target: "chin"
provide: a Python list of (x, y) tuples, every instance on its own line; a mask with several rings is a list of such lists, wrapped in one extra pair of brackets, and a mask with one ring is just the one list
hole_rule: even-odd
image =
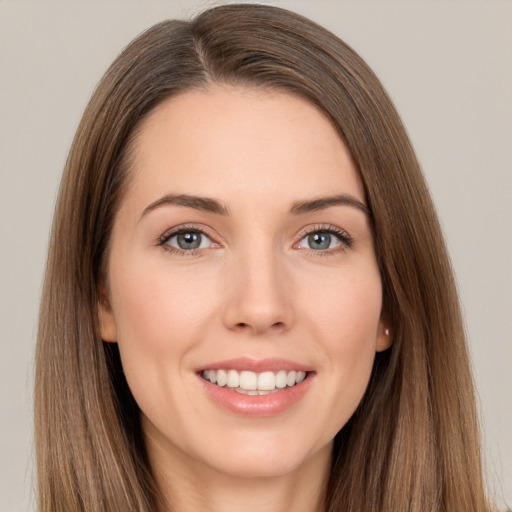
[(327, 467), (330, 462), (332, 447), (332, 442), (319, 449), (309, 450), (298, 441), (287, 446), (283, 443), (265, 446), (258, 442), (239, 448), (233, 443), (232, 447), (222, 453), (211, 454), (207, 463), (209, 467), (221, 473), (231, 477), (252, 478), (277, 478), (292, 474), (310, 466), (318, 464), (322, 467)]

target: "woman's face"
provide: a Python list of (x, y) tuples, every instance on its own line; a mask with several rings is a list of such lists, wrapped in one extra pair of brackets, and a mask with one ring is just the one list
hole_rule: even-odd
[(328, 462), (332, 439), (352, 415), (365, 392), (376, 352), (390, 345), (381, 318), (381, 284), (362, 187), (348, 150), (326, 118), (305, 100), (287, 94), (217, 86), (206, 91), (187, 92), (158, 106), (142, 125), (134, 143), (130, 182), (114, 223), (108, 262), (108, 284), (100, 311), (102, 338), (118, 343), (127, 382), (139, 406), (150, 457), (158, 465), (170, 461), (227, 474), (273, 476), (291, 473), (313, 460)]

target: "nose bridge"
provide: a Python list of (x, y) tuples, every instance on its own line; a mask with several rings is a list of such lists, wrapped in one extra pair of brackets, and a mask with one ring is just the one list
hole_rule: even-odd
[(278, 329), (283, 330), (289, 327), (293, 319), (291, 303), (286, 284), (286, 271), (284, 261), (284, 256), (277, 251), (271, 240), (263, 242), (248, 244), (234, 254), (230, 270), (231, 292), (226, 306), (225, 321), (229, 328), (238, 330), (243, 329), (256, 334)]

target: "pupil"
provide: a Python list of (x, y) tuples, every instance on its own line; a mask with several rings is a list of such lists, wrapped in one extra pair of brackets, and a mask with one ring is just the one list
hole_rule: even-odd
[(309, 235), (308, 240), (309, 244), (311, 248), (317, 250), (324, 249), (328, 249), (330, 245), (331, 239), (331, 235), (328, 233), (315, 233)]
[(191, 232), (185, 232), (179, 234), (177, 239), (179, 247), (182, 249), (195, 249), (199, 247), (201, 240), (201, 236), (199, 233)]

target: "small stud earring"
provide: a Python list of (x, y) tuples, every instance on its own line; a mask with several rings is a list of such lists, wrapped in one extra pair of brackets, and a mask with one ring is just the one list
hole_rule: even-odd
[(388, 336), (389, 336), (389, 330), (387, 327), (385, 330), (385, 335)]

